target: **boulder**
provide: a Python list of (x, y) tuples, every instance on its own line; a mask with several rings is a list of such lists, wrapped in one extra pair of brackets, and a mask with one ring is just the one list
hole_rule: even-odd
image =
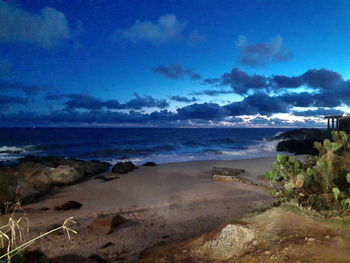
[(5, 203), (14, 201), (15, 197), (15, 194), (17, 186), (17, 176), (11, 167), (1, 166), (0, 169), (0, 207)]
[(54, 185), (66, 185), (73, 184), (83, 179), (84, 175), (78, 172), (76, 168), (66, 165), (60, 165), (55, 168), (53, 168), (53, 169), (49, 175), (51, 180)]
[(318, 154), (318, 150), (314, 148), (314, 143), (318, 141), (319, 140), (297, 140), (291, 139), (293, 140), (287, 140), (279, 142), (276, 149), (279, 152), (287, 152), (294, 153), (298, 155), (303, 154), (317, 155)]
[(112, 173), (126, 174), (127, 173), (137, 168), (132, 162), (128, 161), (129, 162), (119, 162), (114, 165), (112, 169)]
[(129, 221), (123, 217), (119, 215), (107, 215), (101, 214), (92, 220), (92, 221), (88, 226), (88, 228), (97, 234), (110, 234), (114, 232), (118, 227), (127, 222)]
[(295, 129), (284, 132), (279, 134), (272, 138), (272, 140), (292, 140), (290, 139), (299, 140), (316, 140), (321, 141), (327, 138), (331, 140), (331, 135), (330, 131), (321, 129), (311, 128), (302, 128), (300, 129)]
[(326, 130), (318, 129), (311, 129), (304, 128), (300, 129), (296, 129), (287, 131), (276, 136), (271, 140), (281, 140), (277, 145), (276, 150), (279, 152), (288, 152), (298, 154), (306, 154), (317, 155), (318, 151), (314, 147), (314, 142), (321, 142), (326, 139), (331, 139), (331, 135), (330, 131)]
[(156, 166), (158, 165), (154, 162), (147, 162), (142, 165), (144, 166)]
[(76, 201), (69, 201), (63, 204), (59, 207), (60, 206), (55, 207), (55, 210), (63, 210), (80, 209), (82, 206), (82, 204)]

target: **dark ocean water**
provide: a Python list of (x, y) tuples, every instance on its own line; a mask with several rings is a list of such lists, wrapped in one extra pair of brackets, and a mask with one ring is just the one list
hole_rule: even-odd
[(120, 160), (131, 160), (137, 163), (148, 161), (154, 161), (160, 163), (196, 160), (221, 159), (234, 159), (276, 155), (275, 148), (277, 141), (265, 141), (280, 132), (286, 131), (288, 129), (256, 128), (212, 128), (180, 129), (166, 128), (162, 129), (156, 128), (0, 128), (0, 160), (12, 160), (27, 154), (42, 155), (53, 155), (86, 159), (95, 159), (113, 162)]

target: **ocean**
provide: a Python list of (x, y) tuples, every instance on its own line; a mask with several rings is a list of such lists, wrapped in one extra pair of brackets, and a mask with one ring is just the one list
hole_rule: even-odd
[(276, 155), (275, 148), (278, 142), (268, 140), (277, 134), (289, 129), (277, 128), (0, 128), (0, 161), (10, 161), (26, 155), (51, 155), (87, 159), (92, 159), (113, 162), (130, 160), (137, 164), (141, 164), (148, 161), (153, 161), (157, 163), (163, 163), (183, 161), (220, 159), (221, 160), (250, 158)]

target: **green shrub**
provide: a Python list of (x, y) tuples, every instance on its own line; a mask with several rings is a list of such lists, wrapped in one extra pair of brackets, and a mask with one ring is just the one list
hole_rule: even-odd
[(293, 156), (285, 156), (279, 155), (276, 160), (272, 165), (272, 169), (264, 175), (271, 181), (281, 181), (281, 185), (273, 194), (276, 205), (282, 202), (295, 201), (302, 206), (309, 207), (326, 214), (330, 212), (345, 215), (350, 214), (350, 138), (345, 132), (332, 132), (333, 142), (327, 139), (320, 143), (316, 142), (315, 147), (319, 152), (319, 156), (308, 156), (303, 162), (298, 160)]

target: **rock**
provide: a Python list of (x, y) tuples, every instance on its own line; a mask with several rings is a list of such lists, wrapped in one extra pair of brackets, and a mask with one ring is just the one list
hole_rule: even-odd
[(245, 170), (241, 169), (233, 168), (217, 167), (213, 167), (212, 172), (212, 179), (215, 181), (235, 182), (240, 182), (240, 180), (238, 180), (237, 176), (245, 172)]
[(94, 218), (93, 221), (89, 224), (88, 228), (92, 230), (94, 232), (98, 234), (110, 234), (114, 232), (119, 226), (127, 222), (128, 220), (123, 217), (119, 215), (107, 215), (101, 214)]
[(323, 140), (327, 138), (331, 139), (331, 135), (330, 131), (326, 130), (319, 129), (313, 128), (303, 128), (299, 129), (295, 129), (284, 132), (273, 137), (272, 140), (285, 140), (289, 139), (300, 140)]
[(82, 207), (82, 204), (76, 201), (69, 201), (61, 205), (60, 210), (64, 210), (79, 209)]
[(303, 154), (317, 155), (319, 153), (317, 149), (314, 148), (314, 144), (317, 140), (297, 140), (291, 139), (293, 140), (287, 140), (279, 142), (276, 149), (279, 152), (287, 152), (294, 153), (298, 155)]
[(97, 254), (93, 254), (89, 256), (88, 259), (92, 259), (100, 263), (107, 263), (107, 262), (104, 258)]
[(275, 136), (272, 140), (282, 140), (277, 144), (276, 150), (280, 152), (289, 152), (297, 154), (306, 154), (317, 155), (318, 151), (314, 147), (314, 142), (321, 142), (325, 139), (331, 139), (331, 135), (330, 131), (326, 130), (316, 129), (310, 129), (305, 128), (301, 129), (297, 129), (288, 131)]
[(144, 166), (156, 166), (158, 165), (154, 162), (147, 162), (142, 165)]
[(254, 240), (256, 236), (255, 230), (251, 227), (242, 225), (230, 224), (225, 226), (215, 238), (208, 241), (204, 243), (203, 247), (196, 253), (201, 254), (206, 254), (213, 258), (217, 259), (226, 260), (234, 256), (238, 256), (242, 254), (247, 250), (248, 244)]
[(84, 175), (78, 172), (76, 168), (66, 165), (60, 165), (55, 168), (52, 171), (49, 175), (54, 185), (67, 185), (75, 183), (81, 180), (84, 176)]
[(25, 203), (31, 201), (35, 198), (48, 193), (54, 189), (54, 186), (61, 186), (73, 184), (91, 176), (108, 171), (110, 164), (105, 162), (93, 161), (85, 161), (60, 157), (50, 156), (44, 156), (46, 157), (28, 155), (22, 158), (18, 159), (18, 163), (10, 163), (7, 165), (0, 165), (0, 208), (6, 202), (11, 202), (18, 200)]
[(66, 255), (57, 257), (51, 259), (51, 263), (98, 263), (100, 262), (94, 259), (91, 259), (85, 258), (81, 256), (72, 254), (68, 254), (70, 255)]
[(133, 163), (128, 161), (129, 162), (119, 162), (113, 166), (112, 171), (112, 173), (116, 173), (125, 174), (137, 168)]

